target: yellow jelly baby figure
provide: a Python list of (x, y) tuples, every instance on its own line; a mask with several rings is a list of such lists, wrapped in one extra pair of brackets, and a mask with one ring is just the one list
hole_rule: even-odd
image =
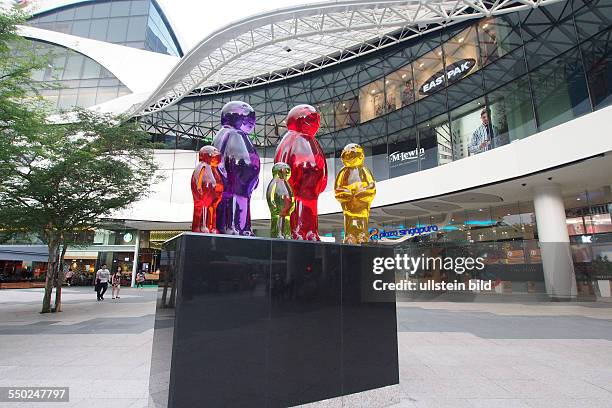
[(335, 197), (340, 203), (343, 209), (345, 234), (344, 243), (355, 244), (369, 242), (368, 226), (370, 207), (376, 193), (375, 181), (371, 172), (364, 164), (365, 158), (363, 148), (357, 144), (348, 144), (342, 151), (341, 158), (344, 166), (337, 175), (335, 185)]

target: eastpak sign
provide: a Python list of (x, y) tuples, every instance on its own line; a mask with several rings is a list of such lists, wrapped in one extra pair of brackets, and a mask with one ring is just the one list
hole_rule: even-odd
[(445, 70), (440, 70), (433, 75), (420, 87), (419, 91), (421, 95), (429, 95), (434, 93), (441, 89), (445, 86), (444, 79), (446, 77), (449, 84), (457, 81), (467, 75), (476, 64), (474, 59), (469, 58), (467, 59), (463, 59), (447, 66)]

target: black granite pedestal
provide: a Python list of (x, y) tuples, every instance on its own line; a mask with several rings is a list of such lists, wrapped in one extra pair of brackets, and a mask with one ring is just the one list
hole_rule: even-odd
[(162, 256), (160, 284), (158, 292), (150, 386), (151, 406), (179, 408), (190, 407), (288, 407), (336, 398), (398, 384), (397, 330), (394, 293), (374, 292), (372, 282), (376, 279), (393, 282), (393, 271), (377, 275), (372, 272), (373, 259), (377, 257), (393, 257), (393, 249), (379, 246), (353, 246), (340, 244), (186, 233), (164, 244)]

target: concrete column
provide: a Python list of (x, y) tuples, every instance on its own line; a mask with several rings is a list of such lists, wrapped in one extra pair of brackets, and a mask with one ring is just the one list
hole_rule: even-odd
[(136, 237), (134, 255), (133, 261), (133, 265), (131, 281), (131, 287), (134, 288), (135, 286), (135, 281), (136, 275), (138, 271), (138, 258), (139, 254), (140, 236), (140, 231), (136, 231)]
[(573, 262), (569, 242), (569, 237), (567, 229), (565, 209), (560, 187), (554, 183), (534, 188), (534, 204), (545, 282), (547, 294), (553, 298), (562, 299), (568, 299), (576, 296), (577, 292)]

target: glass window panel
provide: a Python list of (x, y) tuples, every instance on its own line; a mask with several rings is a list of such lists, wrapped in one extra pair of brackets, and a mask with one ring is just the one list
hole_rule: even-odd
[(362, 140), (359, 144), (363, 147), (366, 158), (366, 165), (371, 171), (376, 181), (384, 180), (389, 178), (389, 177), (387, 146), (387, 138), (384, 136), (380, 136), (367, 141)]
[(108, 41), (116, 43), (125, 41), (126, 40), (129, 18), (114, 18), (110, 20), (107, 38)]
[(335, 129), (339, 130), (359, 124), (360, 118), (360, 108), (358, 98), (351, 95), (348, 95), (335, 104)]
[(77, 102), (77, 106), (82, 107), (90, 107), (95, 105), (96, 98), (97, 92), (97, 88), (80, 88), (78, 91)]
[(386, 105), (384, 87), (384, 80), (379, 80), (361, 87), (359, 91), (359, 103), (360, 121), (362, 123), (382, 115), (386, 112)]
[(85, 57), (79, 54), (72, 53), (68, 57), (66, 63), (63, 74), (62, 79), (67, 80), (78, 79), (80, 78), (81, 70)]
[(315, 108), (320, 112), (321, 118), (321, 126), (318, 134), (324, 134), (334, 131), (334, 104), (330, 102), (324, 102), (315, 105)]
[(110, 15), (111, 2), (106, 2), (104, 3), (98, 3), (94, 5), (93, 14), (93, 18), (103, 18), (111, 16)]
[(484, 75), (485, 88), (488, 90), (494, 89), (526, 73), (527, 69), (523, 52), (523, 49), (519, 48), (490, 64), (483, 69)]
[(104, 19), (99, 20), (92, 20), (91, 25), (90, 34), (90, 38), (96, 40), (105, 41), (107, 36), (108, 26), (108, 20)]
[(77, 7), (75, 11), (75, 19), (90, 19), (92, 15), (93, 9), (93, 5), (84, 5)]
[(118, 92), (118, 88), (116, 87), (99, 87), (98, 89), (96, 101), (96, 105), (106, 102), (113, 99), (117, 98)]
[(124, 17), (129, 16), (130, 12), (130, 2), (128, 1), (119, 1), (115, 0), (111, 5), (111, 9), (110, 13), (111, 17)]
[(40, 16), (39, 22), (41, 23), (45, 23), (52, 22), (56, 21), (57, 14), (52, 12), (44, 15)]
[(551, 26), (569, 25), (573, 25), (571, 19), (571, 1), (548, 4), (545, 8), (534, 8), (528, 11), (524, 11), (520, 13), (522, 17), (521, 29), (523, 33), (523, 38), (528, 41), (539, 36), (544, 32), (550, 29)]
[(405, 106), (409, 105), (415, 101), (415, 89), (411, 65), (408, 65), (390, 74), (386, 77), (385, 86), (386, 95), (389, 102), (389, 109), (394, 110), (399, 109)]
[(98, 78), (100, 77), (100, 73), (101, 65), (100, 65), (95, 61), (91, 59), (87, 58), (84, 63), (83, 73), (82, 74), (82, 78)]
[(612, 104), (612, 30), (607, 31), (586, 42), (581, 46), (582, 48), (592, 103), (596, 110)]
[(131, 91), (125, 86), (120, 86), (119, 89), (118, 93), (118, 97), (120, 97), (126, 95), (131, 94)]
[(59, 21), (66, 21), (73, 20), (75, 12), (74, 7), (69, 7), (67, 8), (62, 10), (58, 12), (57, 11), (57, 16), (56, 20)]
[(598, 33), (603, 29), (612, 25), (612, 2), (608, 1), (600, 1), (574, 0), (575, 22), (578, 33), (581, 39), (586, 39)]
[(114, 78), (109, 78), (101, 79), (99, 82), (99, 86), (103, 87), (108, 86), (118, 86), (120, 82), (119, 81), (119, 80), (113, 77)]
[(77, 21), (73, 22), (72, 27), (71, 34), (74, 35), (82, 37), (88, 38), (89, 34), (90, 26), (91, 22), (86, 20), (84, 21)]
[(416, 98), (419, 99), (423, 98), (438, 91), (445, 86), (445, 73), (443, 67), (442, 49), (439, 47), (414, 61), (413, 66), (414, 76), (416, 88)]
[(453, 160), (457, 160), (487, 151), (492, 148), (493, 130), (490, 123), (484, 100), (481, 98), (458, 108), (451, 112), (452, 127), (452, 140)]
[(133, 17), (129, 19), (129, 26), (126, 39), (128, 41), (143, 41), (146, 35), (146, 31), (148, 16), (142, 16), (140, 17)]
[(54, 30), (54, 24), (56, 23), (50, 22), (46, 23), (43, 23), (31, 24), (41, 29), (48, 30)]
[(472, 25), (444, 43), (443, 44), (447, 81), (450, 84), (458, 81), (478, 69), (480, 65), (476, 31), (476, 26)]
[(72, 29), (72, 22), (70, 21), (66, 21), (62, 22), (58, 22), (54, 23), (53, 30), (59, 32), (67, 34), (70, 34)]
[(529, 42), (525, 46), (525, 51), (528, 67), (532, 69), (553, 58), (557, 57), (576, 45), (576, 38), (573, 26), (570, 22), (564, 25), (560, 25), (544, 32), (537, 38)]
[(59, 109), (70, 109), (77, 105), (77, 89), (61, 89), (60, 92), (58, 106)]
[(431, 168), (448, 163), (452, 161), (452, 146), (449, 122), (448, 121), (448, 116), (444, 114), (425, 122), (421, 123), (417, 128), (419, 139), (419, 147), (423, 154), (421, 161), (421, 169), (426, 169)]
[(132, 3), (130, 14), (133, 15), (148, 15), (149, 13), (149, 0), (133, 0)]
[(481, 65), (486, 65), (521, 45), (522, 41), (518, 27), (518, 23), (515, 19), (514, 14), (502, 17), (486, 19), (480, 22), (478, 27), (478, 31), (481, 59)]
[(57, 109), (57, 105), (59, 100), (59, 92), (61, 92), (57, 89), (52, 89), (54, 90), (41, 90), (40, 93), (43, 97), (49, 104), (52, 109)]
[(417, 139), (416, 128), (408, 128), (389, 136), (387, 163), (388, 168), (389, 178), (398, 177), (407, 174), (413, 173), (419, 171), (419, 161), (425, 157), (424, 148), (419, 148)]
[(531, 74), (537, 117), (540, 130), (547, 129), (568, 121), (589, 112), (590, 108), (585, 78), (581, 62), (576, 51), (572, 51), (571, 53), (551, 61)]
[[(48, 68), (45, 73), (45, 80), (49, 80), (60, 79), (62, 75), (66, 62), (66, 54), (62, 55), (57, 55), (53, 58), (52, 62)], [(60, 50), (60, 52), (63, 51), (65, 52), (65, 50)]]
[(533, 106), (527, 77), (523, 77), (489, 94), (487, 98), (491, 112), (491, 121), (493, 125), (493, 132), (494, 136), (493, 147), (495, 147), (516, 141), (536, 133), (536, 126), (533, 113)]

